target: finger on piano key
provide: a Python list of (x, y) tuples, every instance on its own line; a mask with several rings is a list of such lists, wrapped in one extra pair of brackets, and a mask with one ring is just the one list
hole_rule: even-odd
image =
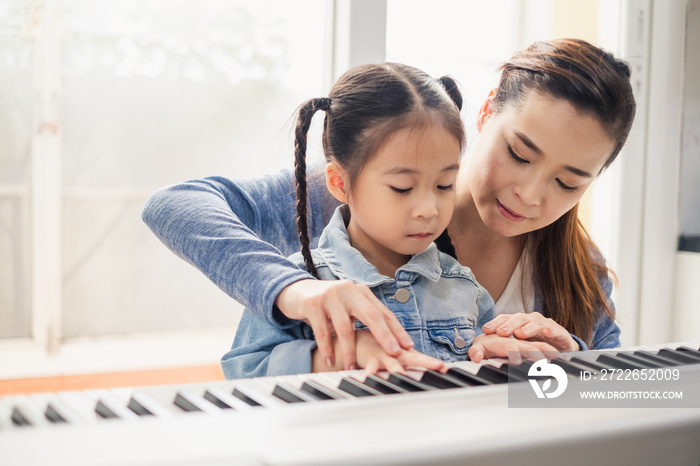
[(106, 389), (97, 389), (95, 390), (89, 390), (84, 392), (88, 397), (93, 399), (95, 403), (95, 412), (100, 416), (106, 419), (117, 419), (129, 421), (134, 421), (140, 417), (127, 407), (127, 401), (120, 397), (115, 396), (115, 393)]
[(175, 405), (184, 411), (189, 412), (202, 412), (208, 414), (219, 414), (223, 411), (217, 406), (203, 397), (194, 393), (188, 389), (182, 388), (177, 391), (174, 401)]
[(46, 427), (52, 423), (47, 419), (43, 412), (40, 405), (39, 405), (27, 395), (17, 395), (10, 401), (13, 406), (11, 417), (14, 424), (18, 426)]
[(244, 412), (252, 409), (252, 406), (244, 401), (237, 397), (233, 396), (232, 391), (226, 391), (218, 386), (211, 386), (205, 389), (204, 398), (208, 401), (222, 409), (232, 409), (236, 411)]

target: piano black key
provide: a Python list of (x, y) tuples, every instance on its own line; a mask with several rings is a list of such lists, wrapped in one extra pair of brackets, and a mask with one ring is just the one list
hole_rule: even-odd
[(489, 365), (483, 365), (478, 371), (476, 375), (491, 382), (495, 384), (508, 383), (508, 375), (501, 371), (497, 368), (493, 366)]
[(394, 384), (375, 375), (370, 374), (364, 379), (364, 384), (367, 385), (384, 394), (408, 393), (408, 391)]
[(390, 382), (410, 392), (426, 391), (431, 390), (436, 390), (436, 388), (432, 386), (424, 384), (406, 375), (398, 373), (391, 373), (388, 378), (389, 382)]
[(21, 409), (17, 407), (13, 407), (11, 417), (12, 423), (16, 426), (21, 427), (30, 426), (32, 425), (27, 416), (23, 413)]
[(673, 360), (682, 364), (700, 364), (700, 356), (698, 357), (693, 356), (691, 353), (685, 352), (678, 352), (671, 350), (665, 349), (661, 349), (657, 354), (660, 356)]
[(177, 393), (173, 402), (179, 408), (186, 412), (204, 412), (210, 414), (215, 414), (221, 411), (221, 409), (203, 397), (199, 397), (190, 391), (185, 389), (181, 389)]
[(693, 354), (697, 356), (700, 356), (700, 349), (697, 349), (691, 348), (687, 346), (681, 346), (675, 349), (678, 351), (685, 352), (687, 352)]
[(85, 392), (88, 397), (93, 399), (95, 403), (95, 411), (100, 418), (108, 419), (135, 420), (139, 418), (139, 416), (126, 407), (126, 401), (120, 398), (112, 391), (105, 389), (100, 389), (98, 390), (90, 390)]
[(481, 377), (479, 377), (459, 367), (452, 366), (448, 369), (447, 374), (452, 376), (471, 386), (490, 385), (491, 382)]
[(431, 370), (426, 370), (420, 378), (420, 382), (434, 387), (440, 389), (461, 388), (468, 387), (469, 385), (449, 375), (445, 375)]
[(248, 393), (243, 388), (236, 386), (232, 393), (234, 397), (238, 398), (243, 401), (249, 405), (253, 407), (259, 407), (263, 405), (257, 401)]
[(139, 416), (153, 416), (153, 412), (152, 412), (145, 406), (141, 403), (139, 399), (134, 399), (132, 396), (126, 406)]
[(350, 377), (343, 377), (341, 381), (338, 386), (338, 389), (346, 392), (354, 396), (359, 397), (382, 395), (382, 393), (375, 389), (363, 384), (363, 383)]
[(45, 413), (45, 417), (50, 421), (54, 423), (67, 423), (66, 419), (53, 405), (49, 404), (46, 409)]
[(641, 358), (654, 362), (661, 364), (664, 367), (677, 366), (681, 364), (675, 361), (651, 352), (639, 350), (632, 353), (632, 354)]
[(211, 403), (221, 409), (233, 409), (237, 411), (246, 411), (251, 409), (251, 406), (240, 399), (225, 391), (218, 387), (213, 386), (206, 389), (203, 398)]
[(571, 361), (587, 367), (589, 371), (592, 369), (597, 372), (604, 370), (608, 370), (613, 368), (599, 363), (597, 363), (578, 356), (571, 358), (570, 362)]
[(555, 358), (550, 363), (557, 365), (563, 369), (566, 373), (575, 377), (579, 378), (582, 371), (591, 372), (592, 368), (564, 359)]
[(628, 360), (643, 367), (648, 368), (660, 368), (665, 366), (657, 362), (652, 362), (654, 361), (644, 359), (644, 358), (627, 353), (618, 353), (617, 356), (624, 359)]
[(618, 369), (640, 369), (644, 367), (631, 361), (609, 354), (603, 353), (598, 356), (597, 361), (602, 364)]
[(284, 382), (278, 382), (275, 386), (272, 393), (275, 396), (289, 403), (296, 403), (313, 401), (317, 401), (319, 399), (314, 396), (296, 389)]
[(327, 400), (341, 399), (345, 398), (331, 389), (313, 380), (306, 380), (301, 384), (300, 390), (318, 398), (320, 400)]
[(517, 365), (509, 363), (506, 363), (507, 369), (509, 376), (509, 381), (523, 381), (528, 379), (528, 372), (533, 363), (532, 361), (523, 361), (521, 364)]

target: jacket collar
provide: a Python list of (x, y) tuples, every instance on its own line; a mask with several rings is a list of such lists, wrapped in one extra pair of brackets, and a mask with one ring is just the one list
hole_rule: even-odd
[[(350, 245), (350, 239), (345, 225), (349, 222), (350, 213), (347, 205), (342, 205), (337, 208), (323, 232), (319, 241), (318, 250), (323, 260), (336, 277), (371, 286), (375, 286), (382, 283), (391, 283), (396, 278), (414, 280), (418, 274), (434, 282), (438, 280), (442, 271), (440, 266), (439, 255), (436, 245), (432, 244), (424, 251), (411, 257), (408, 263), (398, 269), (395, 278), (385, 277), (371, 264), (364, 257), (361, 253)], [(404, 272), (408, 272), (408, 277)]]

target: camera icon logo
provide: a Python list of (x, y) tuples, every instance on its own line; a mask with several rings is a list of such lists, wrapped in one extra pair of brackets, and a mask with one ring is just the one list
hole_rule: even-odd
[[(528, 380), (538, 398), (555, 398), (561, 395), (567, 389), (568, 379), (566, 373), (560, 366), (548, 362), (547, 359), (541, 359), (534, 363), (528, 370)], [(556, 380), (556, 387), (553, 391), (549, 391), (552, 387), (552, 378)], [(541, 380), (542, 382), (541, 387), (539, 381)]]

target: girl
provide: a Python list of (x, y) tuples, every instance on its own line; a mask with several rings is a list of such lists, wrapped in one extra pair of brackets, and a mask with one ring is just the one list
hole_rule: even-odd
[[(406, 365), (442, 369), (442, 361), (463, 360), (474, 337), (485, 323), (493, 318), (493, 300), (475, 280), (470, 270), (446, 253), (453, 252), (446, 230), (454, 208), (454, 186), (465, 136), (459, 112), (461, 97), (454, 82), (447, 77), (436, 81), (417, 69), (399, 64), (387, 64), (356, 67), (342, 76), (326, 98), (311, 99), (300, 108), (296, 132), (295, 168), (298, 233), (302, 251), (291, 257), (291, 261), (323, 280), (347, 280), (367, 286), (376, 298), (392, 311), (415, 343), (415, 348), (404, 353), (396, 360), (387, 355), (357, 320), (357, 364), (371, 372), (381, 369), (400, 371)], [(324, 361), (316, 349), (311, 327), (303, 322), (285, 330), (270, 324), (253, 311), (245, 309), (232, 349), (221, 360), (226, 378), (235, 378), (343, 369), (344, 361)], [(306, 159), (307, 132), (315, 111), (324, 111), (323, 146), (326, 159), (326, 184), (329, 191), (342, 205), (338, 207), (321, 235), (317, 248), (311, 251), (307, 224)], [(439, 238), (444, 252), (439, 252), (433, 241)]]
[[(601, 171), (613, 162), (627, 138), (636, 109), (627, 64), (585, 41), (563, 39), (537, 43), (516, 55), (503, 65), (500, 82), (481, 108), (477, 125), (481, 135), (456, 183), (456, 207), (448, 229), (460, 263), (467, 265), (495, 300), (498, 316), (469, 349), (474, 360), (491, 355), (481, 344), (481, 339), (514, 336), (497, 340), (501, 352), (532, 349), (528, 340), (541, 339), (561, 350), (614, 347), (619, 345), (619, 331), (612, 316), (611, 281), (601, 256), (578, 222), (577, 202)], [(352, 322), (357, 318), (367, 326), (386, 352), (395, 356), (413, 343), (391, 312), (362, 285), (341, 281), (317, 281), (284, 258), (279, 251), (290, 254), (299, 248), (293, 217), (293, 176), (285, 171), (259, 179), (236, 181), (218, 177), (184, 183), (155, 192), (143, 210), (144, 221), (168, 247), (191, 262), (231, 296), (257, 312), (264, 319), (282, 329), (294, 325), (293, 319), (303, 320), (312, 326), (322, 358), (331, 361), (339, 352), (347, 368), (356, 362)], [(309, 187), (310, 237), (313, 244), (338, 201), (326, 195), (325, 185), (311, 181)]]

